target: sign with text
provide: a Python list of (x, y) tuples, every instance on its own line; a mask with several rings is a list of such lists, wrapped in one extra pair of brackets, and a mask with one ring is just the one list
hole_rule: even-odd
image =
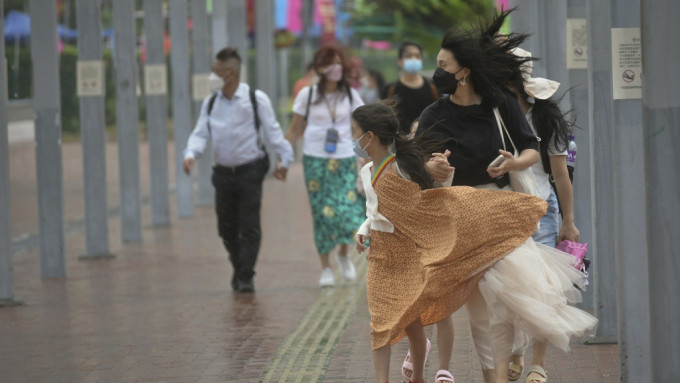
[(168, 90), (167, 83), (167, 72), (166, 65), (162, 64), (156, 64), (152, 65), (146, 65), (144, 69), (144, 87), (146, 96), (162, 95), (166, 95)]
[(87, 61), (83, 60), (77, 62), (77, 93), (78, 97), (100, 97), (104, 95), (104, 72), (103, 70), (104, 66), (102, 60), (95, 60)]
[(587, 34), (586, 19), (567, 19), (567, 69), (587, 69)]
[(641, 80), (642, 68), (641, 43), (640, 28), (612, 28), (611, 40), (612, 50), (612, 69), (613, 99), (642, 99), (642, 82)]
[(192, 77), (192, 93), (194, 101), (202, 101), (206, 97), (211, 94), (209, 83), (209, 73), (201, 73), (199, 74), (194, 74)]

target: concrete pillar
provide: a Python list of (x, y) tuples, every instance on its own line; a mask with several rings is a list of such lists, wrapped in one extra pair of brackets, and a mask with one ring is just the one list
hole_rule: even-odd
[[(630, 51), (630, 44), (636, 41), (639, 47), (640, 7), (639, 0), (619, 0), (612, 2), (611, 15), (612, 30), (608, 36), (612, 52), (611, 72), (614, 90), (613, 110), (614, 114), (613, 148), (614, 174), (614, 254), (616, 266), (617, 286), (616, 302), (617, 307), (620, 374), (622, 382), (651, 382), (649, 338), (649, 314), (646, 309), (649, 297), (646, 225), (646, 206), (645, 164), (642, 152), (645, 146), (642, 122), (642, 113), (641, 90), (635, 95), (617, 96), (617, 89), (629, 86), (627, 82), (622, 80), (624, 72), (632, 69), (638, 79), (641, 74), (636, 65), (641, 69), (641, 52)], [(638, 57), (624, 58), (625, 64), (623, 69), (619, 59), (620, 45), (615, 45), (618, 28), (626, 28), (627, 33), (636, 32), (637, 36), (624, 39), (627, 49), (620, 53), (623, 57), (636, 53)]]
[(59, 67), (57, 50), (56, 19), (56, 3), (31, 0), (30, 5), (31, 29), (31, 54), (33, 61), (33, 78), (35, 86), (33, 101), (35, 116), (35, 143), (38, 195), (40, 246), (41, 252), (41, 277), (46, 278), (60, 278), (66, 276), (66, 265), (64, 243), (64, 216), (62, 176), (63, 172), (61, 142), (61, 129)]
[[(255, 36), (256, 44), (257, 88), (267, 94), (274, 109), (275, 116), (278, 116), (278, 100), (277, 85), (275, 76), (276, 68), (276, 54), (274, 46), (274, 4), (273, 0), (256, 0), (256, 31)], [(276, 155), (269, 156), (270, 164), (270, 169), (273, 169), (277, 160)], [(264, 134), (261, 134), (265, 147), (271, 154), (270, 146)]]
[(595, 316), (600, 319), (595, 336), (587, 343), (615, 343), (617, 338), (616, 311), (616, 281), (614, 253), (614, 205), (612, 196), (614, 192), (613, 172), (617, 169), (613, 160), (613, 144), (612, 137), (615, 132), (614, 127), (612, 97), (611, 54), (610, 31), (611, 27), (610, 8), (611, 0), (586, 0), (587, 22), (588, 27), (587, 39), (588, 58), (589, 126), (593, 127), (590, 144), (590, 156), (593, 165), (591, 168), (593, 240), (590, 247), (593, 261), (591, 272), (591, 280), (593, 288)]
[[(200, 113), (203, 100), (209, 93), (209, 88), (207, 85), (207, 79), (210, 72), (211, 64), (211, 57), (208, 42), (208, 30), (206, 8), (206, 0), (191, 0), (191, 13), (193, 24), (192, 40), (193, 44), (193, 106), (194, 112), (193, 121), (196, 121)], [(198, 176), (198, 205), (208, 206), (214, 204), (214, 189), (211, 180), (213, 160), (212, 155), (211, 145), (207, 146), (205, 153), (197, 160)]]
[(164, 47), (164, 19), (162, 14), (163, 0), (144, 0), (144, 30), (146, 45), (145, 80), (146, 114), (147, 137), (150, 153), (149, 158), (151, 190), (151, 217), (152, 225), (157, 226), (170, 224), (168, 149), (167, 100), (167, 68)]
[(530, 34), (529, 38), (520, 46), (533, 54), (531, 55), (540, 59), (533, 62), (533, 75), (539, 77), (545, 77), (545, 53), (542, 48), (541, 23), (543, 19), (541, 16), (541, 0), (511, 0), (511, 7), (519, 7), (510, 16), (510, 23), (512, 32)]
[(4, 2), (0, 2), (0, 47), (0, 211), (7, 212), (0, 216), (0, 307), (7, 305), (15, 304), (13, 289), (12, 254), (11, 231), (10, 202), (9, 152), (8, 135), (7, 104), (8, 100), (7, 77), (7, 65), (5, 57), (4, 32), (4, 11), (3, 6)]
[(668, 39), (680, 35), (680, 23), (676, 22), (680, 11), (680, 2), (673, 0), (641, 0), (642, 54), (644, 73), (643, 100), (644, 143), (645, 175), (644, 181), (647, 186), (646, 208), (649, 278), (649, 297), (651, 377), (646, 381), (657, 382), (672, 382), (680, 376), (680, 327), (677, 322), (680, 317), (680, 307), (677, 303), (677, 293), (680, 287), (677, 239), (680, 238), (680, 194), (680, 174), (678, 170), (680, 139), (680, 95), (677, 91), (680, 87), (680, 79), (677, 75), (677, 64), (680, 60), (680, 45), (667, 43)]
[(191, 110), (191, 95), (189, 81), (190, 70), (188, 54), (189, 50), (187, 26), (188, 18), (187, 2), (183, 0), (170, 0), (170, 37), (172, 42), (171, 61), (172, 83), (173, 127), (175, 150), (176, 192), (178, 211), (179, 217), (190, 217), (194, 215), (193, 192), (192, 178), (183, 172), (183, 151), (186, 146), (188, 138), (194, 126)]
[[(588, 115), (588, 84), (587, 61), (587, 44), (586, 35), (582, 35), (584, 29), (579, 27), (585, 24), (586, 16), (585, 0), (568, 0), (567, 5), (567, 41), (571, 43), (566, 46), (567, 60), (567, 67), (569, 74), (569, 83), (563, 87), (570, 90), (568, 96), (572, 106), (572, 113), (571, 118), (575, 120), (576, 126), (573, 131), (578, 148), (575, 172), (573, 182), (573, 194), (575, 223), (580, 232), (580, 241), (592, 245), (593, 237), (592, 233), (591, 178), (590, 140), (591, 132)], [(593, 309), (593, 288), (588, 288), (583, 294), (583, 301), (580, 306), (585, 309)], [(587, 257), (592, 258), (592, 250)]]
[(105, 122), (104, 99), (105, 95), (104, 66), (102, 60), (101, 33), (101, 1), (77, 0), (76, 14), (78, 29), (78, 61), (79, 69), (78, 88), (80, 100), (80, 120), (83, 157), (86, 249), (81, 258), (96, 258), (113, 256), (109, 251), (107, 197), (106, 186), (107, 186), (105, 150)]
[(228, 46), (227, 25), (227, 0), (213, 0), (212, 19), (212, 49), (214, 55), (221, 49)]
[(302, 66), (303, 74), (306, 73), (306, 67), (311, 61), (313, 57), (313, 53), (312, 49), (311, 38), (308, 29), (312, 24), (313, 20), (314, 0), (302, 0), (303, 2), (302, 10), (303, 30), (302, 40), (303, 54)]
[(116, 93), (116, 116), (119, 160), (121, 233), (123, 242), (141, 242), (142, 237), (140, 183), (139, 166), (139, 129), (138, 106), (136, 91), (136, 41), (135, 24), (133, 16), (135, 0), (115, 0), (113, 5), (115, 49)]
[[(543, 23), (545, 27), (542, 40), (544, 47), (543, 52), (545, 52), (543, 60), (545, 65), (547, 78), (560, 82), (561, 86), (557, 94), (558, 97), (567, 91), (569, 82), (569, 73), (567, 69), (566, 50), (567, 3), (563, 0), (543, 0), (542, 5), (543, 9)], [(567, 111), (571, 109), (571, 102), (569, 97), (564, 97), (559, 105), (563, 111)]]
[(248, 61), (249, 63), (248, 54), (247, 27), (247, 16), (246, 1), (232, 1), (227, 2), (227, 28), (228, 40), (227, 45), (232, 48), (236, 49), (242, 58), (241, 79), (242, 82), (247, 82), (248, 78)]

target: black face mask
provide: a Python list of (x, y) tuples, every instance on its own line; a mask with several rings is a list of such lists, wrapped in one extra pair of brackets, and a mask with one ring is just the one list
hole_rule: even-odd
[(434, 73), (432, 78), (433, 82), (437, 89), (441, 94), (455, 94), (459, 80), (454, 76), (464, 68), (459, 69), (457, 72), (453, 73), (448, 72), (440, 67), (437, 67)]

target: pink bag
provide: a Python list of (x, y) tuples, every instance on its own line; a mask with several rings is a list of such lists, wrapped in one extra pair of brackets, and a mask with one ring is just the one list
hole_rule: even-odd
[(557, 244), (556, 249), (563, 251), (575, 257), (576, 259), (575, 267), (579, 270), (585, 271), (584, 258), (587, 252), (588, 248), (588, 243), (579, 243), (568, 240), (564, 240)]

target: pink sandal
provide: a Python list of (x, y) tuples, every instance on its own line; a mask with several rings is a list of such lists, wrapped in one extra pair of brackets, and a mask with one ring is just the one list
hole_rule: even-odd
[[(402, 376), (408, 380), (410, 383), (410, 377), (405, 374), (404, 369), (408, 370), (412, 372), (413, 370), (413, 366), (412, 362), (409, 361), (410, 357), (410, 351), (409, 349), (402, 365)], [(426, 338), (426, 350), (425, 357), (424, 361), (426, 362), (429, 355), (430, 350), (431, 346), (430, 340)]]
[(455, 383), (452, 375), (449, 371), (445, 370), (438, 370), (436, 374), (435, 381), (435, 383), (437, 383), (441, 381), (446, 382)]

